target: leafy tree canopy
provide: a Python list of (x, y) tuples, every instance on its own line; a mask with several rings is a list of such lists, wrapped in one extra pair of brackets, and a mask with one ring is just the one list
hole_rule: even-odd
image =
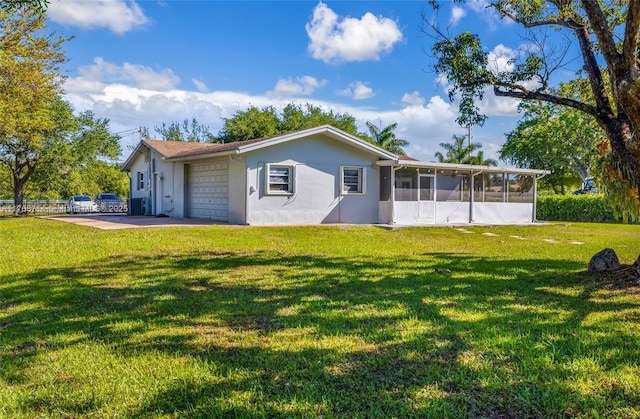
[[(502, 18), (515, 22), (514, 32), (524, 27), (528, 32), (527, 49), (505, 69), (495, 69), (489, 61), (489, 54), (478, 35), (466, 32), (451, 36), (436, 25), (425, 15), (425, 31), (436, 38), (432, 51), (436, 58), (433, 70), (446, 77), (451, 87), (448, 93), (451, 99), (457, 98), (460, 102), (459, 122), (463, 125), (482, 124), (486, 118), (475, 103), (482, 98), (486, 87), (493, 87), (494, 95), (532, 101), (541, 101), (570, 108), (582, 112), (595, 120), (605, 133), (608, 139), (610, 156), (604, 155), (604, 190), (619, 212), (634, 218), (640, 217), (640, 67), (638, 61), (640, 18), (640, 2), (636, 0), (619, 2), (590, 0), (574, 1), (546, 0), (499, 0), (487, 6), (496, 10)], [(551, 76), (559, 69), (565, 69), (571, 56), (567, 53), (568, 49), (550, 50), (544, 38), (552, 31), (563, 35), (568, 39), (574, 40), (582, 58), (582, 66), (592, 97), (591, 101), (565, 94), (551, 85)], [(438, 0), (430, 0), (431, 5), (438, 9)], [(537, 82), (536, 87), (531, 87), (533, 81)]]
[(353, 135), (358, 135), (355, 117), (348, 114), (338, 114), (331, 111), (324, 111), (321, 107), (310, 104), (303, 105), (288, 104), (280, 114), (272, 105), (261, 109), (253, 106), (246, 110), (236, 112), (233, 117), (224, 119), (224, 125), (217, 136), (219, 140), (225, 142), (232, 142), (274, 136), (327, 124), (335, 127)]
[[(192, 120), (186, 119), (180, 124), (177, 122), (172, 122), (168, 125), (163, 122), (162, 125), (153, 127), (156, 132), (165, 140), (195, 142), (215, 142), (218, 140), (210, 131), (209, 127), (198, 122), (196, 118), (190, 119)], [(145, 128), (143, 136), (149, 139), (148, 129)]]
[[(566, 186), (575, 184), (593, 175), (593, 164), (598, 155), (595, 145), (607, 139), (605, 133), (594, 118), (574, 109), (539, 101), (523, 102), (520, 107), (524, 114), (515, 130), (507, 135), (507, 140), (500, 152), (500, 158), (512, 164), (522, 167), (547, 169), (553, 172), (542, 179), (541, 186), (548, 185), (557, 193), (566, 193)], [(568, 96), (589, 96), (589, 91), (584, 89), (586, 80), (577, 80), (572, 82), (561, 84), (560, 88)], [(585, 102), (590, 99), (585, 97)]]
[(41, 12), (45, 10), (49, 4), (49, 0), (2, 0), (0, 3), (0, 9), (8, 11), (12, 11), (21, 8), (31, 8), (36, 11)]
[(45, 33), (45, 16), (30, 8), (20, 7), (10, 12), (0, 7), (0, 78), (0, 163), (10, 172), (16, 206), (22, 205), (25, 184), (33, 174), (49, 143), (60, 128), (57, 120), (60, 107), (57, 99), (61, 92), (62, 77), (59, 66), (66, 59), (61, 45), (66, 39)]
[[(97, 118), (91, 111), (82, 112), (75, 116), (69, 102), (58, 99), (53, 103), (55, 128), (46, 133), (45, 139), (39, 150), (39, 159), (29, 180), (24, 186), (23, 196), (27, 198), (45, 198), (58, 199), (85, 193), (92, 195), (102, 192), (113, 192), (126, 195), (128, 182), (126, 174), (121, 173), (115, 161), (121, 155), (120, 136), (110, 133), (109, 120)], [(8, 195), (3, 189), (0, 194)]]

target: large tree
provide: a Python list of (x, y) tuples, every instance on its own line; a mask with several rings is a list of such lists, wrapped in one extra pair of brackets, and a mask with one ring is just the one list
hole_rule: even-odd
[(59, 66), (66, 59), (61, 46), (65, 39), (45, 32), (45, 17), (27, 6), (17, 7), (10, 11), (0, 8), (0, 163), (4, 164), (11, 173), (16, 211), (22, 206), (25, 185), (36, 169), (49, 135), (56, 130), (56, 99), (60, 95), (62, 79)]
[[(192, 118), (191, 120), (185, 118), (181, 125), (179, 122), (172, 122), (168, 125), (164, 122), (159, 126), (154, 127), (155, 132), (159, 134), (164, 140), (195, 142), (216, 142), (217, 140), (215, 136), (210, 131), (209, 127), (198, 122), (196, 118)], [(148, 130), (145, 131), (148, 137)]]
[(507, 134), (507, 140), (500, 150), (500, 158), (519, 167), (532, 168), (542, 168), (550, 170), (551, 174), (544, 177), (541, 182), (549, 186), (557, 193), (565, 193), (567, 186), (583, 181), (593, 174), (592, 165), (597, 156), (596, 145), (605, 139), (605, 135), (594, 119), (581, 112), (553, 104), (535, 101), (522, 104), (523, 116), (514, 130)]
[(98, 118), (90, 111), (85, 111), (74, 116), (71, 104), (59, 98), (53, 105), (55, 122), (54, 128), (46, 133), (45, 139), (39, 149), (39, 158), (29, 181), (24, 185), (23, 198), (62, 198), (77, 194), (87, 193), (93, 195), (102, 192), (116, 192), (121, 194), (126, 191), (121, 187), (127, 176), (120, 172), (115, 160), (121, 155), (120, 136), (110, 133), (109, 120)]
[(353, 135), (358, 135), (356, 121), (354, 117), (346, 113), (341, 114), (323, 110), (321, 107), (310, 104), (303, 105), (288, 104), (280, 114), (272, 105), (261, 109), (253, 106), (244, 111), (237, 111), (233, 117), (224, 119), (224, 125), (218, 135), (218, 141), (232, 142), (274, 136), (327, 124), (335, 127)]
[[(610, 144), (611, 153), (606, 167), (605, 190), (609, 184), (613, 203), (620, 203), (618, 210), (637, 214), (640, 207), (640, 70), (638, 59), (638, 42), (640, 26), (640, 0), (616, 1), (581, 0), (499, 0), (488, 5), (499, 13), (502, 18), (510, 20), (527, 29), (531, 40), (543, 40), (546, 28), (554, 29), (575, 40), (582, 59), (582, 67), (593, 95), (592, 103), (570, 96), (565, 96), (553, 90), (551, 76), (556, 70), (566, 68), (566, 50), (558, 50), (556, 54), (550, 54), (545, 42), (538, 42), (538, 48), (529, 48), (508, 70), (494, 70), (488, 54), (478, 35), (466, 32), (452, 37), (426, 18), (427, 30), (437, 38), (432, 49), (437, 61), (433, 68), (437, 73), (445, 75), (451, 87), (449, 91), (450, 98), (458, 97), (460, 101), (459, 122), (463, 125), (483, 123), (487, 116), (481, 114), (475, 101), (483, 98), (486, 86), (492, 86), (496, 96), (541, 101), (575, 109), (594, 118), (606, 134)], [(627, 198), (621, 198), (615, 185), (623, 185)], [(538, 81), (536, 87), (530, 87), (532, 80)], [(437, 0), (431, 0), (431, 4), (438, 8)]]

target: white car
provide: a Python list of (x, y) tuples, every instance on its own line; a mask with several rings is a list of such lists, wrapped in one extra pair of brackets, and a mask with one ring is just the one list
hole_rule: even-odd
[(67, 213), (94, 213), (99, 211), (98, 205), (87, 195), (77, 195), (72, 197), (69, 201), (67, 209)]

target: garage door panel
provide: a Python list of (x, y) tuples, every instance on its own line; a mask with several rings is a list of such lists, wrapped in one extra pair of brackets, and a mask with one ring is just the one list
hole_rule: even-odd
[(224, 161), (198, 164), (193, 164), (189, 166), (188, 187), (188, 200), (189, 216), (195, 218), (199, 218), (223, 221), (228, 221), (228, 162)]

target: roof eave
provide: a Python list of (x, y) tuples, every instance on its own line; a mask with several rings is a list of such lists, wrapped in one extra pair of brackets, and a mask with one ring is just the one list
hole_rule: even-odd
[(140, 141), (136, 146), (134, 150), (131, 152), (129, 156), (122, 165), (121, 169), (119, 169), (123, 172), (129, 172), (131, 168), (130, 166), (132, 165), (134, 160), (137, 159), (138, 155), (141, 151), (142, 147), (149, 149), (149, 146), (142, 141)]
[(228, 150), (216, 152), (210, 152), (206, 153), (189, 155), (185, 156), (177, 156), (173, 157), (163, 158), (164, 161), (174, 162), (179, 161), (190, 161), (201, 160), (209, 158), (217, 157), (221, 157), (238, 154), (238, 149), (231, 149), (233, 150)]
[(552, 173), (548, 170), (534, 169), (508, 168), (487, 166), (450, 163), (429, 162), (395, 159), (397, 160), (383, 160), (376, 163), (380, 166), (392, 166), (415, 167), (420, 167), (447, 170), (454, 170), (474, 172), (499, 173), (508, 173), (528, 175), (546, 175)]

